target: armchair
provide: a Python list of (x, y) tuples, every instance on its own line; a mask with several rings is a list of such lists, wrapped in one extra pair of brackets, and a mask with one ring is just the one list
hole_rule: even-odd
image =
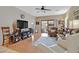
[(53, 27), (54, 28), (48, 29), (48, 35), (51, 37), (57, 37), (57, 28)]

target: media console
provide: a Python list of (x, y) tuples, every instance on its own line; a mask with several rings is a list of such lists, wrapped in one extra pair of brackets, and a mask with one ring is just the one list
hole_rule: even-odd
[[(33, 29), (32, 28), (28, 28), (28, 21), (21, 20), (17, 20), (13, 25), (13, 29), (15, 30), (13, 30), (14, 42), (16, 42), (21, 40), (25, 40), (23, 39), (30, 37), (32, 35), (33, 31)], [(15, 25), (15, 23), (16, 23), (16, 24)]]

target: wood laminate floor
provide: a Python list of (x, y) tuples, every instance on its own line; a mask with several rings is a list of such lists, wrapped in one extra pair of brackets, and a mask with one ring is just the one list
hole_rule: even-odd
[[(36, 52), (39, 52), (39, 50), (38, 49), (32, 46), (32, 38), (31, 37), (18, 42), (9, 46), (8, 48), (12, 49), (18, 52), (22, 52), (22, 53), (36, 53)], [(35, 34), (37, 40), (37, 36), (38, 36), (38, 38), (41, 36), (39, 34)], [(36, 35), (38, 35), (36, 36)]]
[(18, 52), (27, 53), (31, 53), (39, 51), (38, 50), (38, 49), (32, 46), (32, 42), (31, 38), (30, 38), (23, 40), (9, 46), (8, 48), (12, 49)]
[(3, 46), (0, 46), (0, 53), (17, 53), (17, 51), (13, 50)]

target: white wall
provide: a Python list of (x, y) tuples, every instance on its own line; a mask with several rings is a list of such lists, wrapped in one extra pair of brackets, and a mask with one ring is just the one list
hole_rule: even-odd
[[(35, 17), (23, 11), (16, 8), (17, 7), (5, 6), (0, 6), (0, 46), (2, 43), (2, 35), (1, 28), (2, 26), (6, 26), (10, 27), (10, 28), (12, 32), (12, 25), (13, 21), (20, 19), (21, 19), (20, 16), (20, 14), (24, 14), (25, 15), (25, 19), (23, 20), (30, 21), (28, 23), (28, 27), (34, 28), (35, 30), (35, 25), (32, 25), (34, 24), (35, 20)], [(32, 24), (30, 23), (34, 23)]]

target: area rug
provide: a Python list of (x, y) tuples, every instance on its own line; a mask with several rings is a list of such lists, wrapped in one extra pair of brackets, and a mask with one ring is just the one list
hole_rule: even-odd
[(39, 44), (43, 44), (47, 46), (48, 47), (50, 47), (54, 45), (55, 43), (56, 45), (56, 38), (54, 37), (41, 37), (36, 41), (35, 41), (33, 45), (36, 46)]

